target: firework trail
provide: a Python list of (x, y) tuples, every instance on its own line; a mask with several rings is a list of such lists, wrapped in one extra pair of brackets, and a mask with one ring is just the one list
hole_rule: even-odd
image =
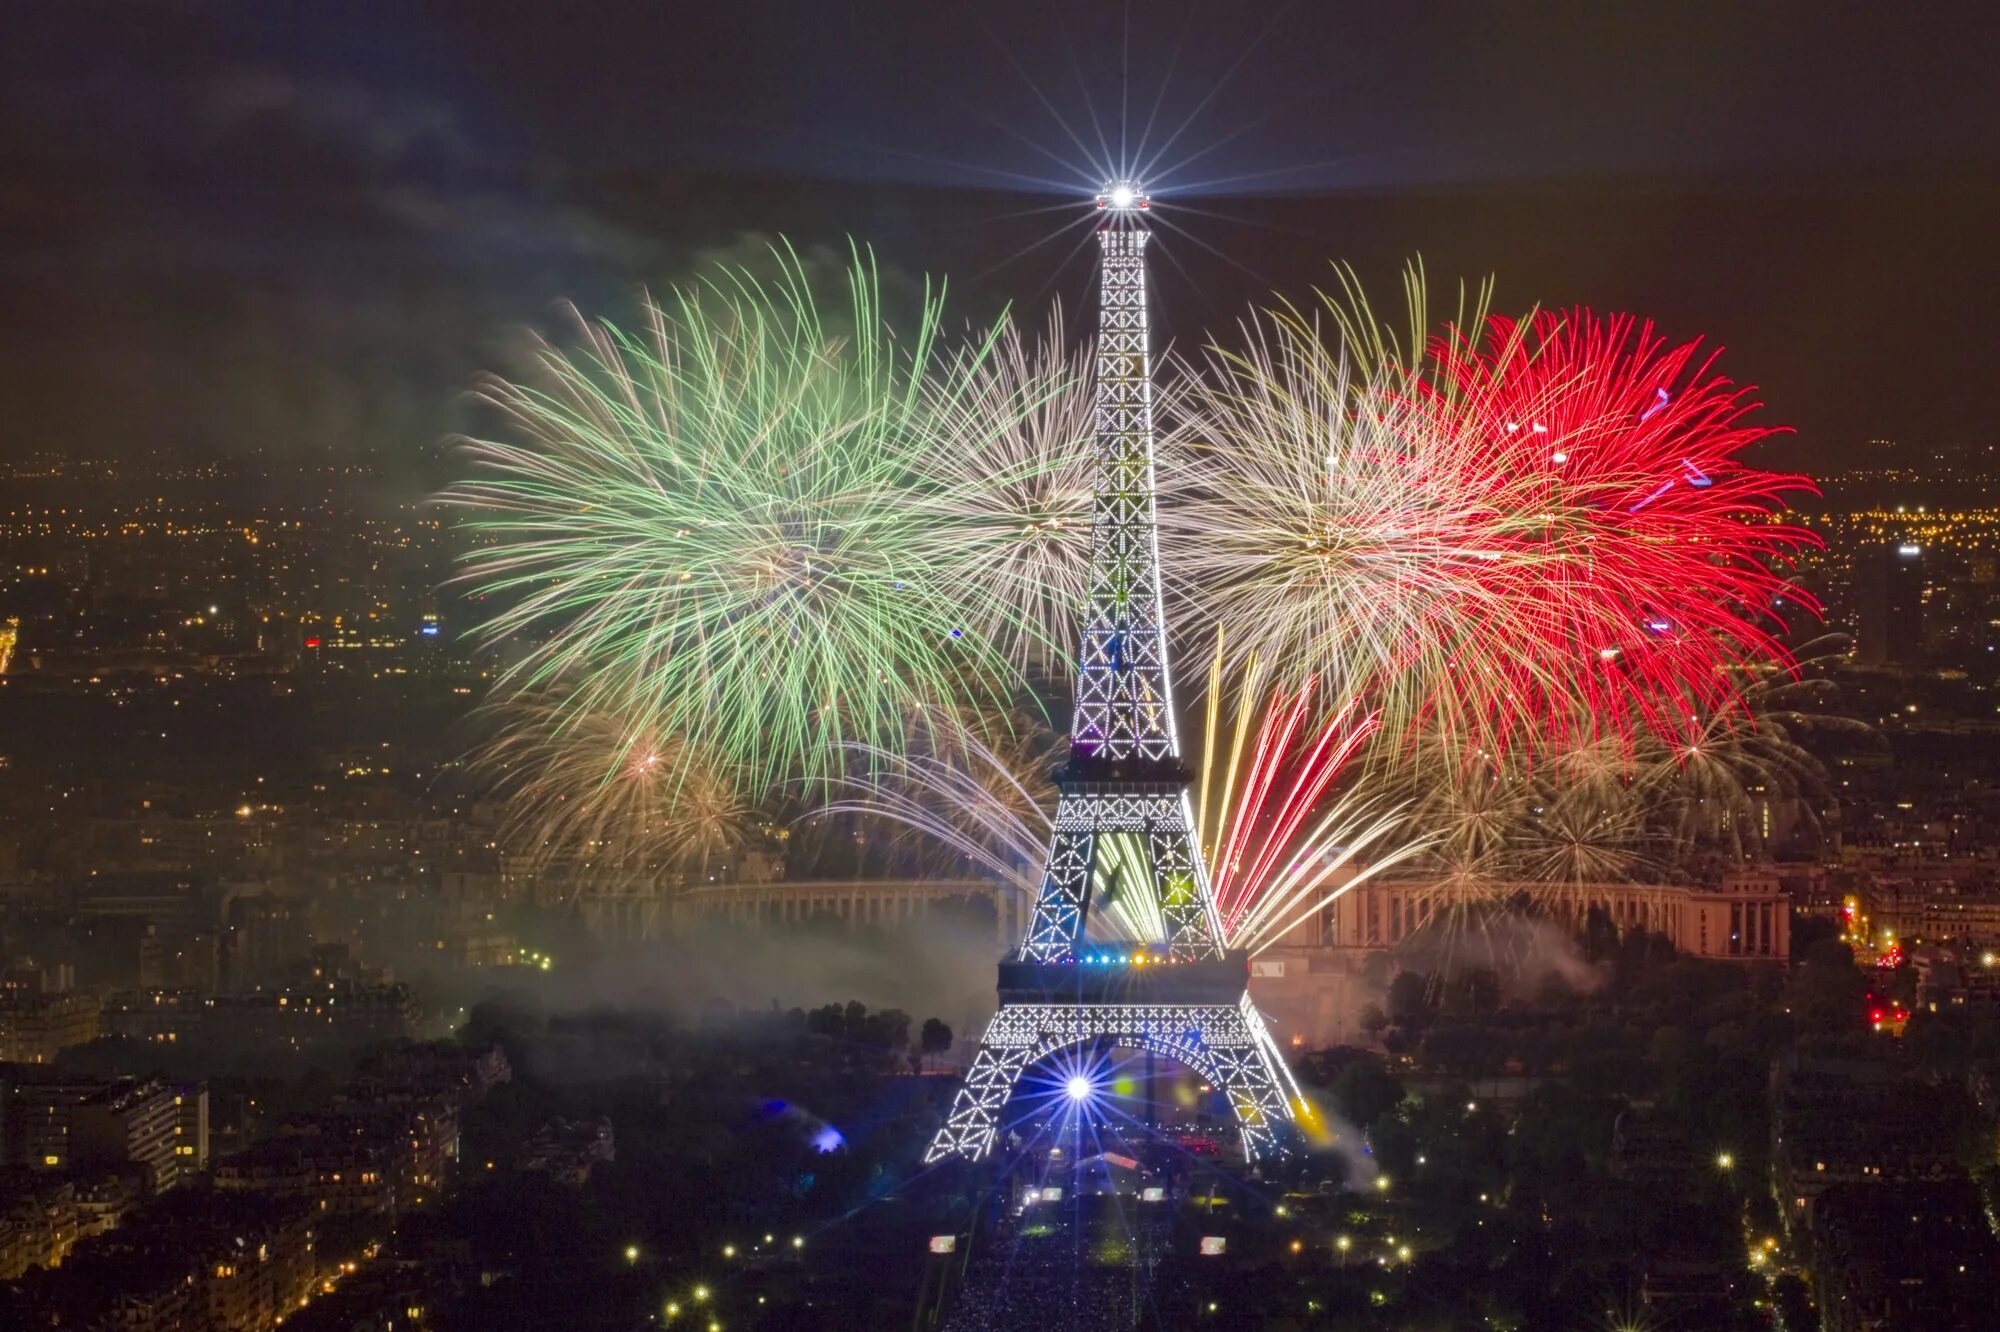
[(714, 858), (743, 845), (755, 835), (756, 812), (729, 778), (684, 751), (684, 742), (628, 717), (596, 712), (578, 713), (553, 697), (530, 693), (514, 695), (489, 707), (485, 719), (493, 735), (474, 760), (474, 769), (507, 798), (507, 838), (541, 856), (586, 866), (626, 871), (706, 874)]
[[(1261, 709), (1239, 708), (1226, 741), (1219, 725), (1224, 697), (1234, 693), (1257, 699), (1261, 672), (1254, 657), (1240, 691), (1227, 688), (1224, 646), (1219, 638), (1208, 681), (1205, 739), (1196, 812), (1198, 840), (1209, 863), (1211, 886), (1230, 946), (1252, 948), (1271, 943), (1356, 884), (1403, 861), (1421, 848), (1421, 837), (1388, 847), (1380, 843), (1402, 823), (1402, 810), (1348, 793), (1327, 806), (1327, 793), (1379, 726), (1379, 713), (1363, 714), (1352, 700), (1321, 719), (1312, 708), (1316, 682), (1310, 678), (1296, 690), (1272, 689)], [(1363, 868), (1360, 859), (1371, 847), (1379, 854)]]
[(900, 825), (918, 838), (952, 852), (960, 862), (1009, 887), (1031, 902), (1036, 894), (1050, 823), (1045, 811), (1054, 804), (1054, 789), (1048, 777), (1056, 758), (1055, 740), (1021, 725), (1010, 739), (981, 739), (1006, 734), (1011, 728), (990, 718), (976, 718), (966, 725), (959, 719), (921, 727), (915, 742), (893, 750), (856, 744), (849, 774), (835, 784), (847, 794), (825, 804), (819, 814), (862, 814)]
[(1054, 307), (1039, 338), (1031, 340), (1010, 324), (988, 355), (961, 353), (970, 363), (947, 380), (953, 389), (937, 401), (939, 435), (955, 443), (929, 456), (939, 518), (930, 535), (946, 547), (934, 552), (939, 563), (967, 569), (977, 583), (997, 591), (968, 627), (1040, 679), (1072, 671), (1080, 608), (1087, 602), (1095, 421), (1087, 346), (1068, 349), (1060, 307)]
[[(1405, 822), (1403, 808), (1385, 800), (1329, 794), (1375, 730), (1375, 721), (1351, 704), (1321, 718), (1312, 709), (1312, 688), (1272, 692), (1258, 705), (1223, 715), (1224, 665), (1219, 652), (1212, 666), (1206, 750), (1199, 780), (1198, 835), (1223, 920), (1227, 947), (1261, 951), (1348, 889), (1412, 856), (1423, 840), (1392, 841)], [(934, 839), (1033, 902), (1052, 828), (1048, 793), (1033, 797), (1024, 767), (968, 735), (927, 755), (871, 752), (843, 782), (850, 793), (826, 809), (890, 820)], [(1109, 940), (1157, 941), (1165, 932), (1142, 841), (1134, 834), (1106, 834), (1099, 842), (1093, 898)]]
[(1190, 472), (1188, 496), (1164, 514), (1192, 611), (1218, 624), (1236, 650), (1282, 666), (1292, 682), (1317, 673), (1339, 694), (1380, 703), (1385, 731), (1401, 742), (1435, 725), (1473, 749), (1501, 749), (1524, 735), (1622, 736), (1726, 705), (1732, 667), (1785, 657), (1773, 607), (1814, 604), (1778, 572), (1779, 561), (1814, 538), (1765, 519), (1804, 479), (1745, 468), (1736, 455), (1772, 431), (1743, 422), (1752, 405), (1692, 343), (1669, 346), (1648, 324), (1581, 311), (1516, 320), (1482, 315), (1430, 338), (1413, 364), (1363, 308), (1327, 303), (1342, 336), (1329, 343), (1315, 320), (1288, 308), (1250, 322), (1243, 351), (1214, 350), (1187, 389), (1173, 447)]
[[(477, 474), (444, 494), (472, 541), (460, 577), (481, 606), (485, 641), (509, 640), (520, 653), (499, 691), (541, 693), (567, 714), (643, 717), (645, 730), (676, 737), (675, 755), (702, 754), (753, 793), (792, 779), (824, 777), (847, 756), (850, 741), (893, 749), (911, 714), (973, 702), (1010, 705), (1025, 687), (1014, 662), (1037, 648), (1044, 607), (1020, 602), (1030, 569), (995, 545), (1015, 537), (980, 518), (1001, 509), (988, 475), (966, 466), (940, 472), (937, 458), (1004, 453), (1018, 435), (1041, 439), (1039, 385), (1022, 381), (1051, 364), (993, 328), (954, 354), (941, 344), (941, 292), (929, 293), (914, 328), (892, 333), (881, 311), (873, 260), (855, 255), (838, 336), (810, 293), (801, 261), (784, 248), (771, 282), (731, 269), (648, 307), (639, 333), (587, 322), (573, 351), (544, 345), (534, 383), (491, 382), (484, 394), (511, 421), (513, 440), (469, 443)], [(1027, 461), (1002, 479), (1009, 486), (1029, 483)]]
[(1813, 730), (1832, 731), (1852, 741), (1879, 740), (1869, 726), (1824, 711), (1829, 682), (1813, 672), (1840, 654), (1843, 640), (1831, 635), (1801, 646), (1798, 672), (1767, 666), (1743, 678), (1725, 711), (1689, 720), (1677, 737), (1646, 731), (1627, 742), (1612, 737), (1537, 754), (1525, 748), (1464, 758), (1454, 739), (1433, 729), (1422, 736), (1389, 780), (1388, 789), (1409, 803), (1411, 827), (1426, 829), (1434, 838), (1395, 873), (1400, 879), (1434, 886), (1447, 930), (1465, 919), (1465, 909), (1521, 896), (1531, 901), (1583, 883), (1703, 881), (1721, 866), (1752, 863), (1770, 856), (1787, 825), (1806, 837), (1817, 833), (1821, 812), (1835, 803), (1834, 785), (1800, 737)]

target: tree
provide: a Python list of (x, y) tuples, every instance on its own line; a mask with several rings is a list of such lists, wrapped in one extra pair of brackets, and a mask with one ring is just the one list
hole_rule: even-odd
[(1371, 1002), (1362, 1009), (1359, 1019), (1360, 1029), (1372, 1040), (1378, 1040), (1390, 1024), (1390, 1018), (1381, 1006)]
[(1594, 963), (1608, 960), (1615, 952), (1618, 942), (1618, 931), (1608, 911), (1603, 906), (1593, 905), (1587, 911), (1582, 941), (1582, 947), (1586, 959)]
[(806, 1023), (808, 1031), (815, 1035), (823, 1036), (836, 1040), (844, 1039), (848, 1033), (847, 1016), (846, 1010), (840, 1004), (828, 1004), (811, 1012), (807, 1017)]
[(1790, 956), (1795, 959), (1801, 958), (1817, 944), (1830, 941), (1837, 942), (1841, 927), (1837, 921), (1830, 917), (1796, 914), (1792, 916), (1790, 927)]
[[(899, 1009), (884, 1009), (863, 1018), (859, 1025), (850, 1027), (850, 1038), (857, 1036), (865, 1043), (883, 1052), (891, 1052), (905, 1048), (909, 1042), (910, 1015)], [(850, 1020), (854, 1005), (850, 1005)]]
[(1397, 974), (1390, 984), (1387, 997), (1389, 1014), (1397, 1024), (1406, 1027), (1420, 1023), (1428, 1011), (1428, 977), (1419, 972), (1404, 971)]
[(1821, 940), (1805, 952), (1791, 970), (1791, 1007), (1801, 1026), (1809, 1030), (1825, 1032), (1851, 1032), (1858, 1029), (1866, 1014), (1867, 979), (1855, 965), (1851, 949), (1837, 940)]
[(952, 1029), (938, 1018), (932, 1017), (925, 1020), (920, 1030), (919, 1041), (919, 1059), (925, 1060), (948, 1051), (954, 1039)]
[(1405, 1094), (1403, 1086), (1380, 1061), (1371, 1058), (1354, 1060), (1340, 1071), (1329, 1090), (1329, 1095), (1336, 1110), (1351, 1123), (1363, 1127), (1374, 1123), (1401, 1103)]

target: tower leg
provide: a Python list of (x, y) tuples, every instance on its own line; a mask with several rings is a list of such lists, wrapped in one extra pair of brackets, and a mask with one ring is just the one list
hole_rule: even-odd
[(1072, 957), (1087, 907), (1095, 839), (1091, 827), (1091, 797), (1067, 794), (1060, 797), (1045, 870), (1021, 954), (1032, 961), (1057, 961)]
[(929, 1165), (953, 1154), (975, 1162), (988, 1154), (996, 1141), (1000, 1115), (1020, 1075), (1030, 1060), (1034, 1047), (1014, 1039), (1008, 1009), (1004, 1007), (991, 1020), (963, 1084), (954, 1097), (952, 1108), (926, 1153), (924, 1163)]
[(1156, 797), (1147, 835), (1155, 888), (1166, 930), (1166, 942), (1173, 957), (1184, 960), (1219, 955), (1222, 945), (1222, 929), (1209, 887), (1203, 862), (1195, 844), (1191, 809), (1184, 793), (1177, 799)]

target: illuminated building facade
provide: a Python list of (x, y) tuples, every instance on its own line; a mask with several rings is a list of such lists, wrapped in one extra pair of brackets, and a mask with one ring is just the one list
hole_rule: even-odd
[(671, 908), (677, 928), (684, 930), (699, 920), (723, 920), (766, 929), (823, 920), (837, 921), (848, 930), (880, 929), (924, 922), (934, 917), (971, 908), (992, 912), (1001, 947), (1019, 940), (1026, 923), (1019, 897), (1011, 890), (984, 880), (834, 880), (705, 886), (686, 890), (676, 897)]
[[(1367, 959), (1412, 941), (1466, 901), (1463, 893), (1431, 882), (1370, 880), (1345, 892), (1318, 915), (1301, 923), (1251, 962), (1250, 992), (1285, 1045), (1316, 1050), (1370, 1039), (1359, 1025), (1362, 1010), (1380, 999), (1381, 983), (1364, 975)], [(1516, 887), (1553, 924), (1568, 933), (1582, 932), (1594, 911), (1621, 936), (1639, 928), (1666, 939), (1678, 955), (1730, 963), (1785, 965), (1790, 956), (1792, 903), (1785, 884), (1775, 873), (1732, 874), (1716, 885), (1576, 884), (1521, 884)], [(1515, 895), (1503, 884), (1483, 890), (1481, 897), (1502, 902)]]
[(1249, 1159), (1278, 1152), (1300, 1094), (1246, 990), (1247, 958), (1223, 949), (1223, 931), (1196, 838), (1174, 719), (1159, 562), (1143, 216), (1151, 203), (1136, 183), (1119, 181), (1100, 194), (1100, 326), (1094, 366), (1097, 432), (1089, 591), (1076, 683), (1069, 763), (1058, 777), (1058, 803), (1041, 885), (1022, 943), (1000, 966), (1000, 1004), (926, 1161), (982, 1158), (993, 1148), (1016, 1083), (1030, 1067), (1074, 1047), (1128, 1047), (1166, 1056), (1192, 1069), (1229, 1099)]
[(101, 1010), (99, 998), (89, 993), (47, 994), (12, 992), (0, 997), (0, 1061), (30, 1064), (50, 1064), (63, 1049), (95, 1040), (101, 1032)]

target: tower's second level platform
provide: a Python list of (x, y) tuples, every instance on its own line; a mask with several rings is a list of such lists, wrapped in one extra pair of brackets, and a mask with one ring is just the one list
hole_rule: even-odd
[(1249, 976), (1248, 953), (1238, 951), (1199, 961), (1169, 961), (1160, 953), (1134, 945), (1079, 944), (1074, 961), (1042, 963), (1009, 958), (999, 963), (998, 988), (1001, 1002), (1121, 1004), (1235, 1004), (1246, 991)]

